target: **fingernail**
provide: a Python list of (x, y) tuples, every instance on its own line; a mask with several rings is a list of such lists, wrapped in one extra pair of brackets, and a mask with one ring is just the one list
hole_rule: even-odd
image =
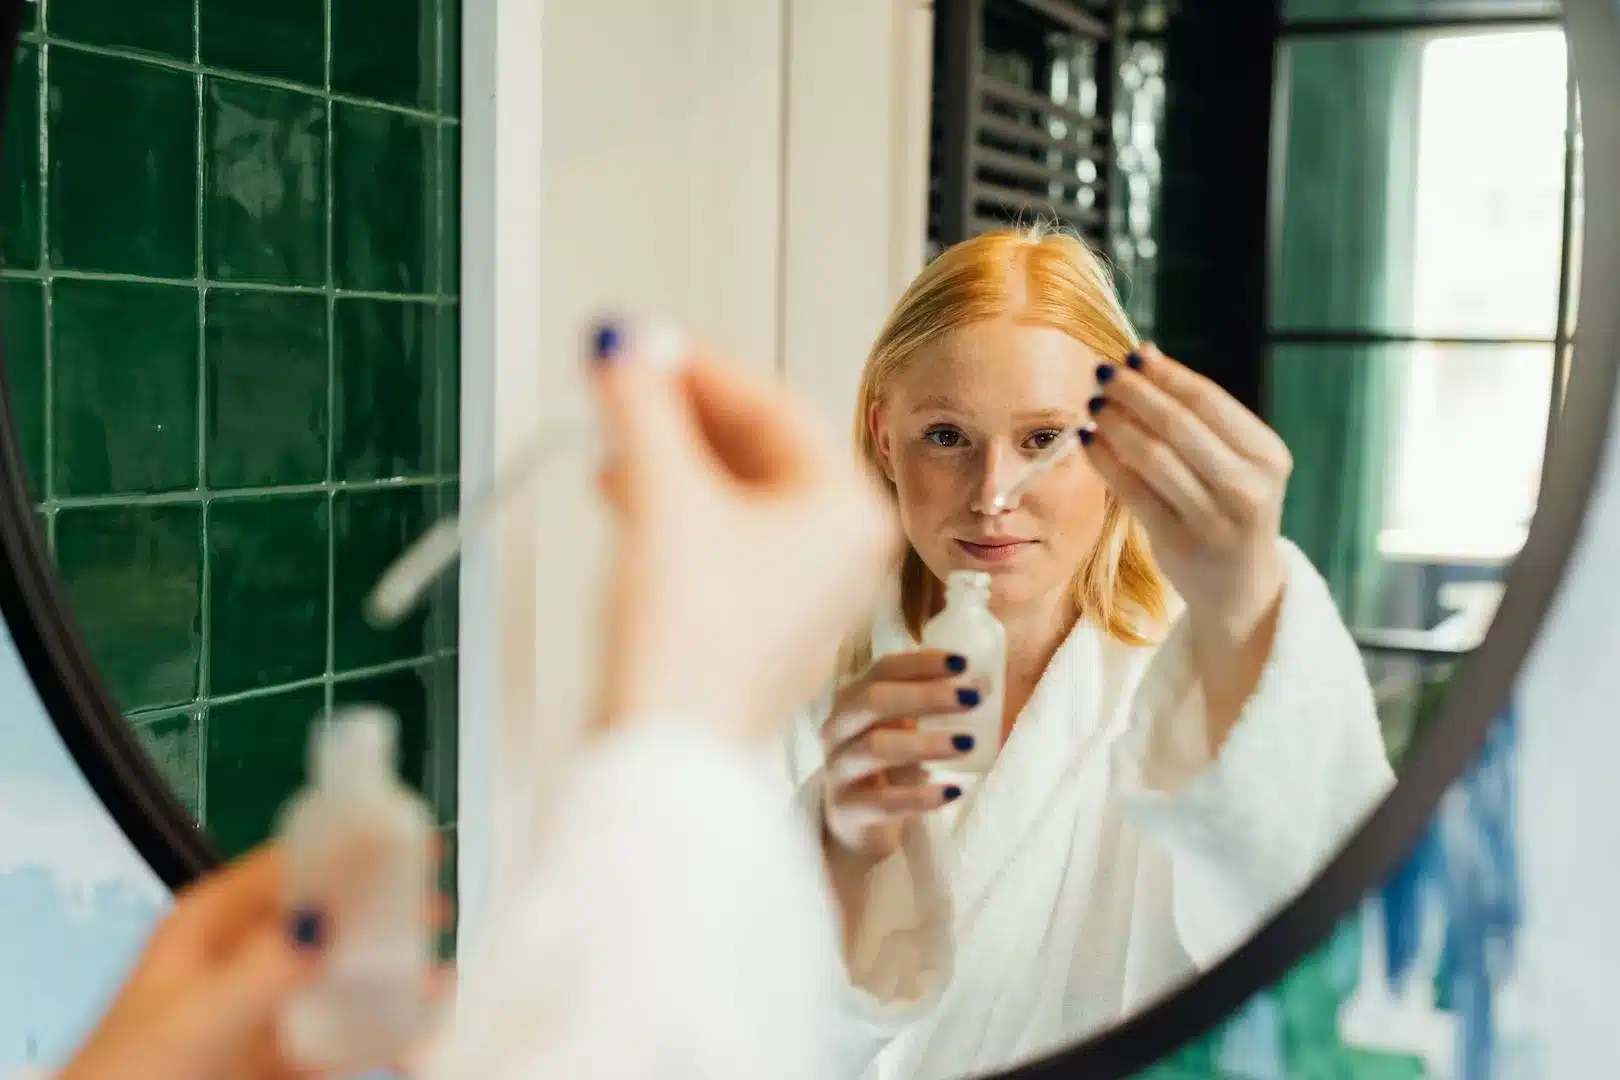
[(1138, 371), (1142, 369), (1144, 362), (1144, 358), (1140, 352), (1134, 351), (1128, 355), (1126, 362), (1131, 369)]
[(975, 744), (975, 738), (970, 735), (957, 735), (952, 737), (952, 744), (955, 749), (964, 753), (972, 750)]
[(1098, 366), (1096, 370), (1096, 377), (1099, 384), (1105, 384), (1112, 380), (1116, 374), (1116, 370), (1113, 364), (1105, 363)]
[(962, 795), (962, 789), (956, 785), (951, 785), (944, 788), (943, 795), (946, 801), (954, 801)]
[(623, 347), (624, 335), (621, 325), (616, 320), (604, 319), (598, 323), (592, 335), (591, 344), (592, 348), (591, 361), (599, 366), (610, 363), (617, 358)]
[(957, 691), (957, 697), (959, 704), (965, 707), (972, 707), (978, 705), (980, 701), (980, 693), (976, 689), (968, 688), (962, 688)]
[(1091, 398), (1088, 402), (1088, 409), (1091, 414), (1095, 415), (1101, 412), (1108, 402), (1106, 397), (1099, 395)]
[(305, 909), (293, 913), (289, 920), (288, 932), (294, 944), (300, 949), (315, 950), (323, 947), (326, 931), (325, 920), (320, 911)]
[(1087, 447), (1091, 446), (1095, 438), (1095, 430), (1088, 426), (1079, 429), (1078, 434), (1079, 441), (1083, 447)]
[(952, 673), (959, 674), (965, 672), (967, 665), (967, 657), (960, 655), (953, 654), (946, 657), (945, 663), (948, 671)]

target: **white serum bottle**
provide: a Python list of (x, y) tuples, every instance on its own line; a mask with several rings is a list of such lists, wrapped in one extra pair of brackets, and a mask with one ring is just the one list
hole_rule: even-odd
[(310, 784), (285, 807), (279, 831), (284, 861), (283, 904), (296, 936), (328, 935), (322, 977), (287, 1002), (280, 1019), (282, 1049), (292, 1063), (321, 1071), (372, 1068), (403, 1059), (423, 1035), (430, 1022), (429, 975), (435, 959), (430, 911), (433, 896), (432, 851), (433, 819), (427, 803), (399, 781), (395, 768), (397, 722), (392, 712), (374, 705), (343, 709), (313, 731), (310, 744)]
[(964, 713), (928, 718), (922, 726), (973, 737), (973, 749), (945, 765), (943, 771), (976, 776), (989, 771), (999, 753), (1003, 721), (1006, 656), (1006, 629), (989, 609), (991, 578), (986, 572), (954, 571), (947, 576), (945, 607), (924, 625), (921, 642), (927, 648), (943, 650), (966, 658), (966, 682), (979, 693), (979, 703)]

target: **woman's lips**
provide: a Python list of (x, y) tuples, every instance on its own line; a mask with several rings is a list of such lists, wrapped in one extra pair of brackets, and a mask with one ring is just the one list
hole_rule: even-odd
[(956, 543), (974, 560), (984, 564), (997, 565), (1005, 564), (1014, 560), (1026, 549), (1033, 545), (1033, 541), (1011, 540), (997, 540), (978, 542), (957, 539)]

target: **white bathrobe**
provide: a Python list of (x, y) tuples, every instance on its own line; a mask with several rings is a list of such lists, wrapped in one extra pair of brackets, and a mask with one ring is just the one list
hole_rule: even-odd
[[(1216, 758), (1208, 752), (1201, 691), (1191, 668), (1185, 622), (1178, 622), (1158, 647), (1125, 646), (1083, 620), (1058, 649), (990, 772), (960, 800), (910, 826), (901, 851), (874, 870), (868, 908), (860, 917), (833, 1047), (842, 1079), (951, 1080), (1027, 1060), (1115, 1023), (1222, 957), (1307, 882), (1393, 782), (1362, 660), (1317, 572), (1297, 549), (1284, 542), (1291, 571), (1272, 653), (1258, 686)], [(830, 694), (798, 718), (789, 737), (789, 770), (804, 808), (818, 830), (822, 726), (830, 705)], [(875, 627), (877, 654), (916, 648), (896, 613)]]

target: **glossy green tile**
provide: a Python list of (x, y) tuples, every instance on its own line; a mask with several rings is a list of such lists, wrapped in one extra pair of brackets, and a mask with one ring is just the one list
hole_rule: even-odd
[(317, 87), (324, 86), (325, 13), (323, 0), (199, 0), (198, 11), (201, 62), (206, 66), (234, 70)]
[(335, 560), (333, 613), (335, 668), (342, 671), (420, 656), (428, 651), (427, 613), (418, 608), (397, 627), (384, 631), (374, 629), (364, 620), (362, 602), (384, 569), (429, 525), (436, 493), (431, 485), (412, 485), (368, 491), (339, 491), (334, 497), (333, 519)]
[(334, 332), (334, 478), (349, 481), (426, 475), (432, 471), (436, 428), (435, 309), (427, 303), (341, 298), (336, 302)]
[(176, 286), (58, 279), (53, 286), (51, 326), (54, 436), (52, 442), (55, 495), (81, 496), (188, 489), (197, 486), (198, 294), (194, 289)]
[(434, 123), (387, 110), (338, 103), (333, 106), (333, 250), (335, 282), (342, 289), (422, 294), (429, 289), (429, 248), (437, 234), (433, 181), (436, 140)]
[(198, 816), (200, 804), (202, 752), (200, 715), (183, 714), (152, 721), (131, 720), (137, 735), (150, 758), (172, 793), (194, 818)]
[(51, 0), (48, 15), (51, 36), (97, 46), (137, 50), (188, 61), (194, 57), (194, 45), (192, 0)]
[(39, 17), (38, 13), (41, 0), (26, 0), (20, 22), (20, 29), (25, 32), (33, 30), (37, 28)]
[(339, 679), (333, 686), (333, 708), (349, 704), (379, 704), (392, 711), (398, 719), (397, 765), (401, 779), (417, 791), (429, 796), (429, 722), (430, 706), (435, 694), (436, 673), (434, 665), (428, 664), (360, 678)]
[(16, 268), (36, 268), (41, 264), (40, 199), (41, 158), (40, 153), (39, 50), (30, 44), (19, 48), (14, 67), (10, 101), (5, 122), (3, 159), (0, 163), (0, 182), (5, 190), (0, 202), (0, 264)]
[[(193, 279), (196, 273), (197, 111), (195, 80), (189, 74), (127, 59), (53, 48), (49, 64), (49, 225), (47, 241), (52, 263), (59, 268)], [(133, 12), (145, 10), (124, 0), (108, 0)]]
[(432, 108), (436, 105), (436, 62), (438, 43), (434, 0), (331, 0), (332, 86), (334, 92), (404, 105)]
[[(428, 631), (430, 647), (436, 652), (455, 648), (459, 635), (459, 564), (454, 564), (444, 572), (431, 591), (427, 600)], [(452, 482), (443, 484), (439, 487), (437, 517), (442, 518), (456, 514), (459, 510), (459, 484)]]
[(206, 444), (207, 482), (213, 490), (322, 482), (325, 478), (328, 434), (327, 302), (325, 296), (266, 292), (234, 292), (212, 288), (207, 294), (205, 313)]
[(204, 212), (205, 263), (210, 279), (296, 285), (323, 285), (326, 279), (326, 105), (320, 98), (300, 92), (209, 78), (204, 83)]
[(308, 732), (324, 715), (325, 689), (317, 686), (210, 707), (206, 720), (205, 819), (207, 830), (225, 858), (237, 856), (271, 836), (282, 805), (306, 782)]
[(329, 507), (325, 493), (267, 497), (215, 498), (208, 507), (206, 541), (209, 557), (210, 695), (219, 696), (319, 676), (326, 668)]
[(442, 475), (455, 475), (459, 469), (460, 429), (460, 373), (459, 353), (460, 337), (459, 308), (456, 304), (439, 307), (437, 312), (435, 368), (438, 381), (438, 451), (436, 471)]
[(435, 251), (435, 262), (438, 269), (438, 292), (446, 296), (459, 293), (460, 250), (459, 235), (460, 185), (460, 149), (459, 126), (443, 125), (440, 134), (441, 139), (439, 173), (441, 178), (440, 191), (440, 242)]
[(44, 287), (38, 282), (6, 281), (3, 287), (3, 318), (6, 388), (30, 494), (37, 499), (44, 491), (45, 444)]
[(447, 115), (458, 116), (460, 112), (461, 92), (461, 5), (459, 0), (440, 0), (441, 33), (440, 50), (440, 111)]
[(201, 651), (200, 609), (202, 566), (201, 511), (197, 504), (64, 508), (55, 515), (56, 561), (89, 651), (120, 706), (127, 711), (188, 703), (196, 699)]
[(438, 472), (442, 475), (454, 475), (459, 471), (461, 430), (461, 384), (459, 304), (441, 306), (438, 315), (435, 364), (439, 388), (438, 417)]
[(439, 822), (449, 824), (458, 820), (458, 766), (459, 740), (457, 699), (459, 679), (457, 657), (451, 656), (436, 660), (428, 720), (426, 781), (428, 794), (435, 806)]

